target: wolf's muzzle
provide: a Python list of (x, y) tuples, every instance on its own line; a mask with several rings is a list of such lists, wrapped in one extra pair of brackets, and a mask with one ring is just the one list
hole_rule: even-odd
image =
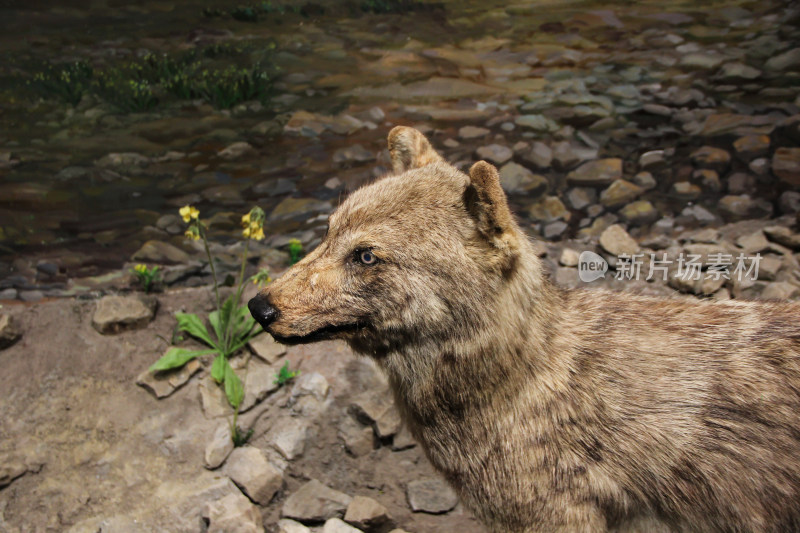
[(251, 314), (256, 321), (266, 330), (271, 323), (276, 319), (279, 313), (277, 309), (270, 304), (268, 297), (258, 294), (248, 302), (248, 307)]

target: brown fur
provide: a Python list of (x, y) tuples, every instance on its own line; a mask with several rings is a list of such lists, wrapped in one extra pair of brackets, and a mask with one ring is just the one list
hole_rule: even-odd
[[(800, 305), (794, 303), (698, 302), (649, 298), (596, 290), (563, 291), (547, 281), (536, 253), (511, 216), (495, 168), (481, 161), (466, 176), (443, 161), (419, 132), (398, 126), (388, 137), (395, 173), (353, 193), (330, 218), (330, 231), (320, 246), (259, 295), (277, 308), (278, 318), (265, 326), (279, 341), (302, 342), (331, 337), (345, 338), (356, 351), (373, 357), (386, 372), (404, 419), (432, 462), (458, 492), (462, 499), (494, 532), (593, 532), (626, 527), (635, 521), (643, 531), (654, 531), (654, 520), (675, 531), (800, 531)], [(369, 249), (380, 259), (376, 265), (359, 264), (358, 251)]]

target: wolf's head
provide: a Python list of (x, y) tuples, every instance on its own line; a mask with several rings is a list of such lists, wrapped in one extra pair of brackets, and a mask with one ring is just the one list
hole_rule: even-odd
[(376, 355), (418, 338), (434, 339), (441, 336), (469, 335), (469, 330), (485, 320), (489, 302), (502, 290), (503, 281), (517, 268), (521, 248), (528, 244), (511, 215), (495, 167), (478, 161), (466, 175), (444, 161), (419, 131), (406, 127), (394, 127), (388, 138), (394, 173), (353, 192), (330, 217), (328, 233), (317, 248), (249, 302), (250, 311), (260, 324), (280, 342), (299, 343), (331, 338), (345, 338), (359, 351)]

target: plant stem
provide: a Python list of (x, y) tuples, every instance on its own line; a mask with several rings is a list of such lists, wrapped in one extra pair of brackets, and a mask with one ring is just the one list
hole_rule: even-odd
[(204, 229), (202, 225), (198, 219), (198, 228), (203, 241), (205, 250), (208, 258), (213, 277), (214, 283), (214, 288), (216, 299), (217, 311), (220, 312), (221, 308), (221, 303), (219, 295), (218, 287), (218, 283), (216, 271), (213, 259), (212, 259), (206, 236)]

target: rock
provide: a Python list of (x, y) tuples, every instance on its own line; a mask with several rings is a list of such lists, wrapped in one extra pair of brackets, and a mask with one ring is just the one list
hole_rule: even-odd
[(218, 426), (212, 438), (206, 446), (204, 457), (206, 469), (216, 469), (223, 463), (234, 449), (234, 444), (231, 435), (230, 427), (226, 422)]
[(731, 62), (723, 65), (720, 70), (719, 74), (721, 78), (727, 81), (748, 80), (754, 80), (760, 77), (762, 73), (760, 70), (739, 62)]
[(126, 153), (110, 153), (95, 162), (96, 166), (107, 168), (113, 168), (118, 171), (124, 171), (129, 173), (146, 166), (151, 162), (150, 158), (134, 152), (128, 152)]
[(767, 250), (771, 246), (763, 231), (760, 230), (753, 233), (742, 236), (735, 242), (739, 247), (743, 248), (746, 253), (750, 255)]
[(734, 194), (742, 194), (752, 190), (755, 185), (755, 178), (747, 173), (741, 172), (735, 172), (728, 177), (727, 182), (727, 188), (729, 193)]
[(800, 148), (787, 148), (783, 147), (777, 149), (773, 155), (772, 164), (772, 170), (775, 175), (783, 181), (793, 186), (800, 186)]
[(302, 524), (293, 520), (284, 518), (278, 521), (277, 526), (277, 533), (311, 533), (311, 530)]
[[(784, 281), (769, 283), (760, 295), (760, 299), (767, 300), (786, 300), (794, 298), (800, 294), (800, 287)], [(2, 482), (0, 480), (0, 486), (2, 486)]]
[(794, 191), (784, 191), (779, 198), (779, 206), (782, 214), (795, 214), (800, 212), (800, 192)]
[(356, 144), (338, 149), (334, 153), (332, 159), (334, 163), (340, 164), (357, 163), (372, 161), (376, 159), (376, 155), (359, 144)]
[(692, 128), (691, 132), (702, 136), (713, 137), (732, 134), (739, 135), (769, 133), (774, 129), (774, 124), (772, 119), (766, 116), (756, 115), (744, 115), (727, 113), (711, 114), (705, 120), (703, 124), (696, 129)]
[(343, 441), (348, 452), (355, 457), (360, 457), (369, 453), (374, 449), (374, 432), (371, 426), (361, 424), (350, 416), (346, 416), (340, 426), (338, 434)]
[(250, 155), (256, 152), (253, 146), (246, 142), (235, 142), (218, 152), (218, 156), (224, 159), (231, 160), (240, 158), (246, 155)]
[(769, 70), (778, 71), (782, 71), (794, 68), (800, 67), (800, 48), (794, 48), (783, 53), (774, 56), (767, 60), (765, 66)]
[(528, 207), (528, 213), (533, 220), (545, 222), (551, 222), (557, 220), (569, 220), (570, 216), (569, 212), (561, 201), (557, 196), (547, 196), (542, 198)]
[(639, 166), (644, 170), (651, 170), (653, 171), (662, 169), (666, 167), (667, 163), (664, 150), (652, 150), (642, 154), (639, 159)]
[(159, 301), (154, 297), (139, 295), (126, 296), (110, 295), (102, 298), (98, 301), (92, 320), (93, 327), (102, 334), (118, 333), (127, 330), (142, 328), (152, 321)]
[(39, 290), (21, 290), (18, 294), (18, 299), (25, 302), (35, 302), (40, 300), (44, 298), (44, 293)]
[(772, 241), (794, 250), (800, 250), (800, 234), (794, 233), (788, 228), (783, 226), (772, 226), (764, 228), (763, 233)]
[(637, 243), (627, 232), (623, 227), (617, 224), (613, 224), (602, 232), (599, 239), (599, 243), (602, 248), (609, 253), (615, 256), (619, 256), (625, 254), (632, 255), (640, 249)]
[(18, 341), (21, 337), (21, 333), (16, 323), (16, 319), (10, 314), (2, 313), (0, 316), (0, 349), (4, 349), (9, 347)]
[(690, 200), (697, 199), (702, 194), (702, 190), (699, 186), (687, 181), (677, 182), (672, 184), (672, 193), (684, 199)]
[(660, 214), (656, 208), (648, 201), (644, 200), (640, 200), (629, 204), (620, 209), (618, 213), (623, 221), (633, 225), (642, 225), (651, 223), (658, 219)]
[(361, 530), (354, 528), (338, 518), (332, 518), (327, 520), (323, 526), (322, 533), (362, 533)]
[(372, 531), (386, 528), (391, 521), (386, 508), (372, 498), (361, 496), (355, 496), (348, 506), (344, 519), (348, 523), (364, 531)]
[(380, 439), (392, 436), (400, 429), (401, 423), (400, 415), (394, 403), (394, 398), (388, 389), (373, 390), (361, 394), (354, 399), (349, 409), (352, 414), (364, 424), (372, 425), (375, 429), (376, 434)]
[(0, 290), (0, 300), (16, 300), (18, 295), (18, 290), (12, 287), (6, 289)]
[(545, 192), (548, 187), (548, 182), (546, 178), (538, 174), (534, 174), (526, 168), (514, 162), (508, 162), (499, 169), (500, 181), (502, 187), (508, 193), (525, 193), (531, 196), (536, 196)]
[(240, 407), (240, 412), (244, 412), (263, 400), (272, 392), (278, 389), (278, 385), (275, 382), (276, 369), (269, 365), (263, 363), (260, 359), (253, 358), (248, 362), (246, 375), (244, 379), (244, 384), (245, 396)]
[(180, 368), (166, 371), (152, 372), (148, 369), (138, 376), (137, 380), (137, 384), (149, 390), (159, 399), (167, 397), (187, 383), (194, 374), (201, 370), (202, 366), (197, 359), (193, 359)]
[(302, 522), (321, 522), (333, 518), (342, 516), (353, 499), (348, 495), (332, 489), (313, 479), (303, 485), (295, 492), (289, 496), (282, 507), (281, 516), (295, 519)]
[(682, 56), (680, 60), (680, 65), (686, 67), (702, 70), (711, 70), (715, 69), (721, 65), (725, 59), (725, 57), (717, 54), (711, 54), (698, 52), (696, 53), (689, 53)]
[(780, 271), (784, 264), (781, 258), (773, 254), (768, 254), (761, 257), (758, 270), (758, 280), (775, 280), (779, 271)]
[(763, 135), (748, 135), (741, 137), (734, 141), (733, 145), (738, 157), (743, 161), (748, 162), (756, 158), (766, 155), (770, 147), (770, 136), (761, 134)]
[(252, 446), (243, 446), (233, 450), (224, 467), (224, 471), (236, 485), (240, 487), (251, 500), (262, 505), (268, 505), (283, 483), (282, 473), (268, 461), (264, 453), (259, 449)]
[(208, 521), (207, 533), (263, 533), (264, 529), (259, 509), (242, 494), (231, 493), (216, 501), (207, 504), (202, 516)]
[(568, 248), (564, 248), (560, 256), (559, 260), (559, 264), (569, 267), (577, 267), (579, 260), (579, 253), (572, 249)]
[(282, 200), (269, 214), (268, 219), (272, 221), (277, 220), (308, 218), (315, 213), (327, 213), (331, 211), (332, 207), (330, 203), (325, 201), (321, 201), (314, 198), (293, 198), (289, 197)]
[(728, 220), (739, 220), (747, 218), (763, 218), (771, 216), (773, 207), (771, 203), (763, 199), (752, 200), (748, 195), (727, 195), (720, 199), (718, 203), (718, 207), (721, 214)]
[(562, 237), (566, 233), (568, 229), (568, 224), (561, 220), (558, 220), (545, 225), (542, 231), (542, 236), (547, 240), (555, 240)]
[(458, 133), (458, 137), (463, 140), (470, 140), (484, 137), (490, 134), (492, 132), (490, 130), (485, 128), (473, 126), (464, 126), (459, 129)]
[(458, 502), (458, 497), (449, 485), (439, 478), (428, 478), (410, 482), (407, 488), (407, 496), (410, 507), (415, 512), (423, 512), (431, 514), (440, 514), (448, 512), (454, 508)]
[(298, 378), (297, 378), (290, 394), (291, 401), (295, 401), (302, 396), (312, 396), (319, 401), (324, 401), (329, 393), (330, 386), (326, 378), (321, 374), (317, 372), (302, 373)]
[(264, 196), (264, 195), (272, 197), (279, 196), (296, 192), (296, 186), (293, 180), (281, 177), (276, 179), (269, 179), (256, 184), (253, 188), (254, 193), (260, 196)]
[(718, 173), (716, 171), (708, 169), (697, 169), (692, 174), (692, 178), (700, 182), (702, 186), (714, 192), (719, 192), (722, 188)]
[(770, 170), (770, 160), (762, 157), (763, 158), (757, 158), (753, 160), (748, 164), (748, 168), (754, 173), (758, 176), (767, 176)]
[(587, 162), (568, 174), (567, 179), (569, 183), (577, 185), (599, 186), (604, 185), (609, 185), (616, 180), (621, 179), (622, 175), (622, 160), (618, 158), (609, 158)]
[(600, 202), (607, 208), (612, 209), (631, 202), (645, 192), (642, 188), (632, 183), (622, 179), (617, 179), (609, 187), (601, 192), (600, 197)]
[(708, 168), (719, 172), (723, 172), (729, 166), (731, 158), (730, 154), (724, 150), (710, 146), (704, 146), (691, 153), (690, 158), (695, 165), (701, 168)]
[(542, 133), (552, 133), (559, 130), (559, 125), (552, 120), (543, 115), (531, 114), (519, 116), (515, 119), (515, 124), (520, 127)]
[(276, 342), (270, 334), (266, 333), (259, 335), (249, 341), (248, 346), (252, 352), (260, 358), (268, 363), (273, 363), (287, 352), (286, 346)]
[(480, 159), (488, 161), (496, 165), (501, 165), (511, 159), (513, 155), (512, 150), (506, 146), (498, 144), (492, 144), (480, 147), (476, 151), (476, 156)]
[(399, 451), (407, 449), (416, 446), (416, 441), (411, 433), (405, 425), (401, 425), (401, 427), (397, 434), (394, 437), (392, 443), (392, 451)]
[(151, 240), (144, 243), (141, 248), (132, 255), (131, 259), (138, 262), (164, 264), (172, 264), (185, 263), (189, 262), (191, 258), (186, 252), (175, 246), (166, 242), (154, 240)]
[(574, 209), (581, 210), (594, 203), (597, 199), (597, 194), (594, 188), (576, 187), (569, 190), (566, 196), (568, 204)]
[(232, 409), (228, 402), (226, 397), (220, 386), (209, 376), (200, 380), (198, 384), (198, 390), (200, 394), (201, 404), (204, 414), (208, 418), (216, 418), (231, 415)]
[(8, 485), (16, 479), (27, 473), (29, 469), (25, 457), (18, 453), (9, 453), (5, 454), (0, 454), (0, 489)]
[(636, 174), (633, 179), (634, 183), (645, 190), (650, 190), (656, 187), (657, 183), (654, 177), (650, 172), (644, 171)]
[(301, 456), (304, 452), (310, 428), (310, 422), (304, 418), (288, 417), (282, 417), (274, 422), (266, 437), (266, 442), (288, 460), (293, 460)]
[(539, 169), (548, 169), (551, 165), (553, 157), (553, 151), (548, 145), (540, 141), (536, 141), (532, 145), (529, 151), (523, 155), (523, 160), (529, 162)]

